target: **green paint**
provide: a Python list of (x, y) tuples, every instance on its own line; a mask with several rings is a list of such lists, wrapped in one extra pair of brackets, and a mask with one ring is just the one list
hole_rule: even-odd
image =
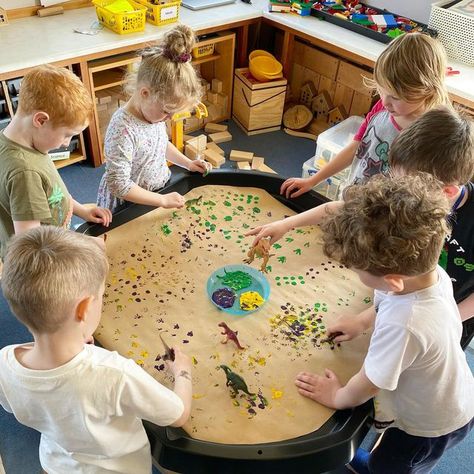
[(237, 205), (237, 209), (240, 211), (244, 211), (244, 207), (239, 205), (238, 207)]
[(224, 220), (228, 222), (228, 221), (232, 221), (232, 216), (226, 216), (225, 215)]
[(245, 229), (247, 229), (251, 226), (245, 223), (243, 225), (242, 223), (242, 227)]
[(171, 233), (172, 231), (171, 230), (167, 224), (163, 224), (161, 227), (161, 231), (166, 235), (172, 234)]
[(222, 276), (216, 275), (222, 282), (226, 286), (231, 287), (234, 291), (238, 291), (242, 289), (247, 288), (252, 285), (252, 280), (251, 276), (247, 273), (242, 271), (228, 272), (225, 271), (225, 275)]
[(370, 297), (365, 297), (363, 301), (364, 303), (369, 304), (373, 301), (372, 300)]
[(275, 243), (274, 245), (273, 243), (273, 248), (277, 249), (277, 250), (283, 247), (279, 244), (277, 243)]
[(216, 220), (217, 220), (217, 215), (216, 217), (214, 214), (209, 216), (211, 218), (209, 219)]
[(294, 241), (294, 239), (290, 237), (288, 237), (284, 240), (289, 243), (290, 243)]
[(281, 263), (285, 263), (286, 262), (286, 258), (285, 256), (281, 256), (276, 259)]
[(294, 249), (294, 253), (297, 255), (301, 255), (302, 253), (301, 249), (297, 248), (298, 249)]
[(257, 214), (261, 212), (260, 208), (256, 207), (253, 207), (252, 212)]
[(228, 207), (232, 206), (230, 205), (232, 204), (228, 201), (224, 201), (224, 203), (223, 204)]

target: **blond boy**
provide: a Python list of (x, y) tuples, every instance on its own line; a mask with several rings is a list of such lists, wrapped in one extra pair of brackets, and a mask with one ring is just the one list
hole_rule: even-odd
[[(431, 472), (445, 450), (461, 441), (474, 425), (474, 380), (459, 343), (462, 327), (449, 276), (436, 264), (448, 229), (447, 218), (451, 206), (441, 187), (429, 174), (391, 178), (382, 176), (374, 177), (366, 184), (348, 188), (344, 203), (322, 223), (324, 252), (329, 258), (337, 260), (354, 271), (365, 285), (375, 290), (373, 307), (365, 312), (365, 320), (374, 327), (367, 355), (361, 370), (344, 385), (340, 383), (335, 373), (328, 369), (321, 375), (304, 372), (298, 374), (295, 382), (300, 394), (335, 409), (344, 409), (360, 405), (376, 395), (376, 427), (388, 429), (362, 469), (359, 461), (357, 473), (386, 474)], [(339, 330), (346, 332), (341, 322)]]
[(6, 243), (12, 235), (43, 224), (49, 224), (68, 227), (73, 213), (86, 221), (101, 223), (106, 226), (111, 222), (110, 211), (98, 207), (86, 208), (71, 197), (48, 154), (50, 150), (69, 145), (71, 138), (87, 128), (93, 105), (91, 97), (79, 78), (66, 68), (44, 65), (33, 69), (26, 74), (22, 81), (17, 112), (8, 126), (0, 134), (0, 256), (4, 256)]
[(34, 343), (8, 346), (0, 350), (0, 404), (8, 411), (13, 413), (19, 422), (41, 432), (40, 459), (43, 469), (50, 474), (59, 474), (77, 472), (106, 472), (151, 474), (150, 446), (141, 420), (145, 419), (162, 426), (168, 425), (181, 426), (189, 418), (192, 396), (191, 367), (190, 359), (175, 347), (175, 360), (166, 362), (175, 379), (174, 392), (164, 387), (131, 360), (109, 351), (84, 342), (89, 339), (99, 324), (105, 280), (108, 266), (104, 250), (96, 239), (53, 226), (40, 226), (12, 238), (5, 258), (2, 285), (3, 292), (15, 316), (28, 327), (34, 338)]

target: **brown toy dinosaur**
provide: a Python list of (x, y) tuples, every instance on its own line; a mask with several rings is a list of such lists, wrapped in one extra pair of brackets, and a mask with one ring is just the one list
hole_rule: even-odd
[(225, 322), (222, 322), (217, 325), (223, 329), (223, 331), (221, 334), (226, 336), (222, 343), (225, 344), (229, 341), (227, 340), (232, 340), (240, 350), (244, 350), (244, 348), (240, 343), (237, 336), (238, 332), (239, 331), (234, 331), (229, 328)]
[(267, 273), (266, 267), (268, 263), (269, 258), (274, 255), (269, 253), (271, 247), (270, 244), (270, 238), (262, 238), (248, 251), (248, 258), (243, 261), (248, 264), (252, 263), (255, 257), (264, 259), (263, 260), (260, 270), (263, 273)]

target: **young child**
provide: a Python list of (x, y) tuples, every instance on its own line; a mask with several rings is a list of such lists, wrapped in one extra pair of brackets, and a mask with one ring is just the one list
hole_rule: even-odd
[(87, 208), (72, 199), (48, 154), (50, 150), (69, 145), (71, 138), (86, 128), (93, 106), (91, 97), (79, 78), (66, 68), (45, 65), (31, 69), (22, 80), (18, 109), (10, 124), (0, 134), (0, 258), (4, 255), (6, 242), (12, 235), (43, 224), (50, 224), (68, 227), (72, 213), (87, 221), (100, 223), (107, 227), (112, 219), (109, 209)]
[[(443, 191), (448, 196), (453, 209), (451, 219), (452, 231), (446, 242), (440, 258), (440, 264), (447, 272), (453, 281), (454, 293), (463, 322), (462, 348), (466, 348), (474, 335), (474, 275), (472, 271), (474, 260), (474, 244), (472, 240), (474, 233), (474, 188), (470, 180), (474, 173), (474, 128), (471, 121), (461, 116), (449, 107), (439, 106), (427, 112), (415, 122), (402, 131), (394, 142), (390, 151), (389, 161), (394, 173), (399, 174), (421, 171), (432, 174), (444, 183)], [(255, 228), (245, 235), (255, 235), (254, 244), (263, 237), (271, 237), (272, 244), (292, 228), (319, 224), (331, 208), (336, 209), (342, 205), (342, 201), (334, 201), (317, 207), (297, 215)], [(343, 318), (343, 324), (358, 320), (353, 316)], [(345, 340), (345, 335), (334, 339), (339, 342)], [(339, 331), (338, 326), (333, 325), (333, 332)]]
[(424, 34), (412, 33), (397, 38), (384, 50), (375, 63), (373, 80), (365, 79), (369, 85), (378, 91), (380, 99), (371, 110), (352, 141), (337, 154), (326, 166), (309, 178), (289, 178), (281, 185), (281, 193), (288, 198), (294, 198), (309, 191), (316, 185), (346, 168), (352, 164), (348, 184), (356, 184), (373, 175), (387, 171), (388, 167), (388, 155), (391, 144), (400, 131), (405, 128), (425, 112), (435, 105), (449, 103), (447, 91), (444, 82), (447, 63), (446, 54), (441, 44), (436, 40)]
[(305, 372), (298, 373), (295, 381), (299, 393), (331, 408), (342, 409), (357, 406), (376, 396), (376, 427), (388, 429), (369, 458), (367, 472), (378, 474), (431, 472), (445, 450), (461, 441), (474, 425), (474, 380), (459, 342), (462, 330), (459, 312), (453, 297), (451, 281), (443, 269), (436, 265), (448, 229), (447, 216), (451, 207), (438, 182), (428, 174), (391, 178), (383, 176), (373, 177), (367, 184), (348, 188), (344, 205), (323, 222), (323, 248), (326, 255), (339, 261), (354, 271), (365, 285), (375, 289), (375, 309), (366, 314), (366, 323), (375, 324), (368, 351), (362, 369), (344, 385), (340, 383), (335, 373), (327, 368), (323, 376)]
[(96, 239), (53, 226), (41, 226), (12, 238), (5, 260), (2, 282), (3, 292), (15, 316), (28, 327), (34, 338), (34, 343), (8, 346), (0, 350), (0, 404), (8, 411), (13, 413), (19, 422), (41, 432), (40, 463), (47, 473), (104, 472), (151, 474), (150, 446), (141, 419), (145, 419), (162, 426), (182, 426), (189, 417), (192, 397), (191, 360), (175, 347), (175, 362), (167, 361), (168, 367), (175, 379), (173, 392), (163, 386), (132, 361), (108, 350), (83, 342), (89, 339), (99, 324), (105, 280), (108, 269), (106, 255)]
[(106, 159), (106, 170), (99, 186), (98, 197), (98, 204), (114, 211), (126, 201), (167, 208), (178, 208), (184, 206), (184, 198), (176, 192), (164, 195), (153, 192), (164, 187), (170, 177), (170, 171), (165, 160), (192, 171), (207, 173), (212, 165), (202, 160), (190, 160), (168, 141), (165, 120), (170, 118), (176, 112), (192, 107), (198, 102), (202, 92), (199, 79), (191, 63), (191, 53), (194, 43), (194, 35), (191, 29), (184, 25), (178, 25), (165, 35), (159, 48), (145, 49), (135, 80), (136, 85), (130, 99), (124, 107), (117, 110), (110, 121), (105, 137), (104, 148)]

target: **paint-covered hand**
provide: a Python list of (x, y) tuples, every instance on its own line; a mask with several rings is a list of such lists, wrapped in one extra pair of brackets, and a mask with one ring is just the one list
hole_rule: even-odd
[(199, 172), (203, 174), (204, 176), (208, 174), (212, 169), (212, 165), (209, 163), (203, 160), (199, 159), (192, 161), (188, 169), (193, 172)]
[(173, 347), (174, 355), (174, 361), (167, 359), (165, 362), (167, 368), (175, 378), (180, 377), (187, 378), (191, 381), (191, 376), (192, 366), (191, 359), (183, 352), (177, 347)]
[(270, 245), (274, 244), (278, 240), (283, 237), (283, 235), (291, 229), (284, 220), (280, 220), (272, 223), (257, 227), (251, 230), (244, 234), (246, 236), (250, 236), (254, 234), (255, 238), (252, 244), (252, 247), (256, 246), (261, 239), (266, 237), (270, 237)]
[(112, 214), (110, 210), (106, 208), (95, 207), (88, 208), (86, 213), (83, 218), (88, 222), (99, 223), (105, 227), (109, 226), (112, 220)]
[(363, 320), (357, 315), (344, 315), (337, 319), (335, 323), (327, 327), (327, 337), (331, 337), (335, 332), (340, 334), (331, 339), (335, 342), (342, 342), (351, 340), (360, 335), (367, 330), (367, 328)]
[(168, 194), (162, 195), (160, 195), (159, 206), (165, 208), (181, 208), (185, 205), (185, 200), (183, 196), (176, 192), (173, 192)]
[(284, 195), (287, 198), (295, 198), (311, 190), (314, 185), (311, 182), (309, 178), (288, 178), (282, 185), (280, 189), (280, 194)]
[(307, 372), (302, 372), (298, 373), (295, 380), (295, 384), (298, 388), (299, 393), (304, 396), (331, 408), (336, 408), (335, 403), (336, 393), (342, 386), (334, 372), (326, 368), (323, 376)]

